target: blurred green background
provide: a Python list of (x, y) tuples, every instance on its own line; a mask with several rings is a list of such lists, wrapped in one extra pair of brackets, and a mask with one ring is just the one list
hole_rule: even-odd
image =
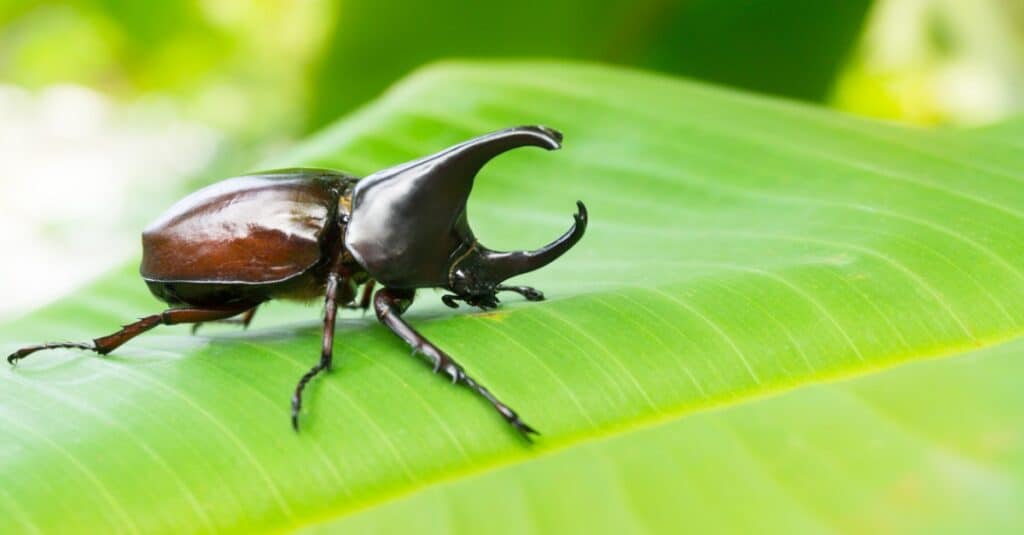
[(1024, 3), (1019, 0), (535, 0), (477, 5), (453, 1), (207, 0), (163, 1), (74, 0), (60, 1), (0, 0), (0, 211), (1, 236), (22, 261), (0, 268), (0, 316), (15, 313), (58, 295), (136, 252), (137, 227), (182, 191), (221, 175), (244, 171), (364, 103), (419, 66), (452, 57), (559, 57), (627, 65), (835, 107), (844, 111), (923, 125), (979, 125), (1010, 116), (1024, 105)]

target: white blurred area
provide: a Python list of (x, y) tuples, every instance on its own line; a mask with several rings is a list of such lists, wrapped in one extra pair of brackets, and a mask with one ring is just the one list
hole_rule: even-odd
[(834, 103), (837, 107), (854, 113), (926, 125), (945, 124), (972, 126), (997, 121), (1024, 109), (1024, 0), (875, 0), (858, 48), (836, 87)]
[(117, 105), (95, 91), (77, 86), (61, 85), (30, 92), (15, 86), (0, 85), (0, 256), (0, 317), (11, 317), (52, 300), (138, 254), (139, 233), (147, 217), (158, 215), (184, 178), (208, 167), (216, 153), (222, 136), (214, 129), (179, 118), (169, 103), (154, 98), (127, 106)]

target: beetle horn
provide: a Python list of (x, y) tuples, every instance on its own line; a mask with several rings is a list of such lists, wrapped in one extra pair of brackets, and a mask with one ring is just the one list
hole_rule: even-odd
[[(448, 284), (452, 250), (474, 241), (466, 216), (466, 206), (476, 174), (489, 160), (506, 151), (522, 146), (535, 146), (550, 150), (559, 149), (562, 135), (555, 130), (541, 126), (521, 126), (498, 131), (469, 140), (432, 155), (377, 172), (359, 181), (353, 191), (351, 216), (345, 233), (345, 246), (355, 259), (379, 282), (398, 287), (421, 287)], [(510, 266), (540, 262), (534, 268), (548, 262), (562, 252), (557, 241), (550, 253), (546, 248), (521, 258), (515, 253), (495, 253), (495, 265)]]
[(555, 130), (541, 126), (521, 126), (501, 130), (472, 139), (425, 158), (408, 163), (384, 172), (393, 176), (400, 175), (411, 182), (407, 187), (410, 193), (424, 200), (428, 200), (438, 208), (447, 209), (453, 220), (458, 218), (469, 196), (475, 176), (486, 163), (500, 154), (515, 148), (526, 146), (535, 146), (551, 150), (560, 149), (562, 134)]
[(494, 251), (481, 247), (481, 254), (480, 263), (485, 273), (485, 277), (497, 284), (509, 278), (538, 269), (550, 263), (561, 256), (577, 243), (583, 236), (587, 227), (588, 217), (586, 207), (581, 201), (577, 201), (577, 212), (574, 216), (574, 222), (571, 228), (553, 242), (541, 248), (531, 251), (500, 252)]
[[(484, 164), (498, 155), (509, 150), (524, 146), (535, 146), (551, 150), (559, 149), (563, 137), (561, 133), (553, 129), (542, 126), (518, 126), (494, 132), (466, 141), (427, 158), (426, 160), (444, 162), (449, 166), (448, 172), (460, 172), (460, 180), (471, 180)], [(412, 162), (410, 165), (420, 162)]]

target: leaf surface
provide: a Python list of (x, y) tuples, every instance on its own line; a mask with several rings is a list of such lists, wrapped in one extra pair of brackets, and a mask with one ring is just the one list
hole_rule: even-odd
[[(532, 448), (524, 445), (484, 403), (435, 375), (373, 319), (348, 314), (339, 322), (335, 370), (310, 386), (300, 435), (289, 431), (288, 398), (296, 381), (318, 358), (318, 308), (276, 304), (261, 312), (249, 333), (213, 326), (192, 338), (185, 327), (154, 331), (105, 358), (62, 352), (35, 356), (0, 376), (0, 528), (149, 532), (274, 530), (342, 521), (385, 528), (392, 510), (427, 519), (450, 510), (455, 528), (480, 528), (458, 523), (497, 514), (536, 529), (577, 526), (572, 506), (545, 508), (544, 499), (593, 497), (623, 530), (678, 527), (683, 511), (708, 508), (694, 523), (708, 525), (723, 516), (788, 529), (873, 528), (876, 509), (846, 503), (896, 480), (901, 436), (848, 394), (864, 387), (890, 412), (942, 399), (925, 372), (958, 359), (919, 365), (830, 387), (815, 384), (878, 372), (896, 364), (959, 354), (1018, 336), (1024, 326), (1024, 191), (1020, 171), (1024, 154), (977, 132), (926, 131), (870, 122), (809, 107), (641, 73), (588, 65), (543, 63), (440, 64), (419, 72), (374, 103), (269, 165), (333, 166), (362, 174), (427, 154), (480, 133), (516, 124), (546, 123), (565, 132), (565, 149), (554, 153), (525, 149), (503, 156), (483, 170), (469, 205), (469, 218), (482, 242), (497, 249), (536, 247), (568, 227), (575, 199), (587, 201), (592, 223), (584, 240), (562, 260), (520, 279), (545, 291), (550, 301), (525, 304), (510, 298), (497, 313), (450, 313), (426, 290), (409, 314), (413, 323), (545, 434)], [(48, 308), (0, 328), (4, 350), (44, 340), (89, 339), (159, 308), (130, 265)], [(1020, 420), (1017, 397), (986, 395), (986, 381), (1009, 380), (1015, 360), (979, 357), (979, 380), (958, 385), (956, 364), (936, 383), (980, 404), (969, 418), (994, 418), (990, 427), (943, 410), (934, 414), (938, 436), (922, 434), (917, 452), (945, 451), (950, 434), (1009, 428)], [(912, 481), (927, 511), (1021, 523), (1006, 507), (1019, 503), (1020, 437), (1009, 432), (1006, 460), (985, 473), (1002, 482), (955, 509), (946, 506), (952, 487)], [(810, 471), (790, 442), (803, 436), (838, 446), (816, 461), (834, 471)], [(741, 488), (714, 479), (713, 466), (729, 467), (735, 481), (764, 486), (778, 506), (742, 498)], [(877, 471), (843, 436), (880, 434)], [(637, 495), (601, 482), (610, 476), (644, 487)], [(591, 478), (577, 477), (596, 457), (607, 460)], [(778, 463), (757, 473), (759, 461), (778, 453)], [(476, 507), (453, 503), (456, 496), (477, 496)], [(970, 470), (938, 483), (973, 481)], [(901, 510), (895, 496), (888, 505), (889, 519)], [(680, 516), (655, 515), (675, 503)], [(662, 472), (666, 455), (681, 464)]]

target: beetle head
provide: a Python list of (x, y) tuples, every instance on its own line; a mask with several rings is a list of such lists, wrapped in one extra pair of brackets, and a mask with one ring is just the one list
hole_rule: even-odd
[(373, 278), (388, 286), (397, 288), (444, 287), (471, 302), (493, 296), (496, 288), (505, 279), (540, 268), (562, 255), (582, 237), (587, 221), (586, 209), (580, 202), (573, 226), (557, 240), (535, 251), (502, 252), (490, 250), (479, 243), (471, 231), (466, 215), (466, 205), (476, 174), (489, 160), (506, 151), (523, 146), (536, 146), (551, 150), (559, 148), (562, 137), (558, 131), (539, 126), (524, 126), (494, 132), (462, 143), (430, 156), (375, 173), (359, 181), (353, 191), (351, 216), (345, 233), (345, 247)]

